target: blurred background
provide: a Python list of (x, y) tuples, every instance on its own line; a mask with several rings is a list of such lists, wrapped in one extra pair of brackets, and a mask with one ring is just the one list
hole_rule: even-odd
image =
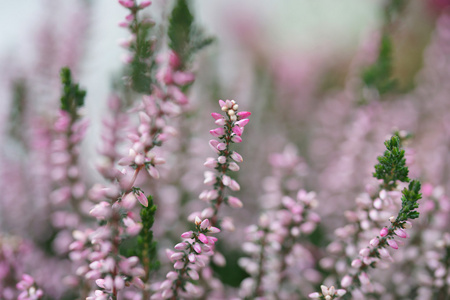
[[(369, 183), (377, 184), (371, 176), (376, 159), (384, 149), (383, 143), (396, 129), (410, 132), (413, 137), (407, 147), (407, 161), (411, 171), (410, 176), (439, 188), (443, 196), (450, 186), (450, 32), (450, 0), (358, 0), (208, 1), (188, 1), (197, 23), (214, 42), (198, 54), (191, 66), (197, 77), (189, 96), (190, 102), (186, 119), (181, 121), (180, 138), (168, 147), (168, 166), (157, 186), (150, 184), (146, 187), (158, 204), (159, 222), (154, 231), (163, 248), (171, 246), (186, 225), (184, 220), (189, 213), (200, 209), (205, 205), (196, 200), (203, 187), (204, 159), (212, 154), (208, 146), (208, 130), (214, 127), (209, 114), (218, 110), (217, 99), (235, 99), (241, 108), (252, 112), (251, 122), (246, 128), (244, 143), (236, 145), (245, 160), (238, 178), (242, 188), (238, 196), (246, 206), (241, 212), (226, 211), (225, 215), (235, 215), (236, 227), (242, 228), (257, 220), (259, 211), (270, 208), (270, 195), (275, 176), (269, 158), (271, 153), (279, 153), (287, 167), (293, 166), (285, 190), (292, 193), (300, 188), (317, 193), (323, 223), (314, 239), (317, 244), (326, 244), (336, 227), (346, 223), (343, 211), (355, 207), (355, 199)], [(107, 100), (121, 76), (125, 52), (117, 42), (127, 37), (127, 31), (117, 25), (128, 12), (114, 0), (82, 1), (21, 0), (0, 2), (0, 189), (0, 228), (2, 232), (28, 239), (47, 250), (62, 241), (49, 229), (46, 202), (51, 191), (50, 174), (44, 165), (48, 144), (41, 139), (34, 118), (47, 125), (52, 124), (57, 114), (61, 92), (59, 71), (62, 66), (71, 66), (75, 78), (87, 92), (83, 114), (90, 124), (80, 155), (84, 182), (88, 188), (103, 180), (96, 170), (100, 157), (98, 153), (103, 118), (108, 115)], [(165, 32), (173, 2), (156, 0), (145, 12), (157, 23), (157, 31)], [(224, 234), (231, 249), (224, 254), (235, 266), (243, 237)], [(226, 279), (230, 285), (237, 286), (245, 274)], [(54, 295), (61, 295), (63, 291), (54, 291)]]

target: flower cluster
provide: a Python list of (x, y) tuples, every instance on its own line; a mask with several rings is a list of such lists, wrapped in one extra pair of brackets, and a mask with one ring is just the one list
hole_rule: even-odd
[(17, 283), (17, 289), (21, 291), (22, 291), (19, 295), (17, 299), (20, 300), (36, 300), (41, 299), (44, 295), (43, 291), (39, 288), (37, 286), (34, 280), (34, 278), (27, 274), (23, 274), (22, 276), (22, 280), (21, 281)]
[(210, 140), (209, 144), (213, 150), (217, 153), (218, 158), (208, 158), (204, 164), (206, 167), (217, 170), (216, 172), (208, 171), (204, 173), (205, 178), (204, 185), (213, 186), (213, 190), (204, 190), (198, 198), (209, 203), (211, 207), (204, 210), (201, 215), (210, 218), (213, 225), (218, 225), (218, 212), (222, 203), (228, 204), (230, 207), (239, 208), (243, 206), (242, 201), (236, 197), (232, 196), (226, 196), (225, 191), (226, 187), (233, 191), (240, 191), (240, 186), (237, 181), (231, 178), (228, 174), (229, 171), (238, 172), (240, 168), (237, 163), (241, 163), (244, 159), (238, 152), (231, 150), (232, 143), (241, 143), (245, 125), (247, 125), (249, 121), (250, 112), (244, 111), (238, 112), (239, 105), (233, 100), (218, 100), (222, 111), (226, 113), (226, 117), (218, 113), (211, 113), (216, 125), (221, 126), (214, 129), (210, 130), (210, 134), (219, 140)]
[(198, 216), (195, 219), (195, 230), (185, 232), (180, 236), (185, 240), (179, 243), (174, 246), (175, 251), (167, 250), (167, 254), (172, 263), (174, 263), (173, 268), (177, 271), (170, 271), (166, 276), (167, 279), (159, 284), (158, 292), (152, 295), (151, 299), (179, 299), (179, 297), (186, 298), (197, 298), (204, 294), (202, 290), (191, 281), (198, 281), (200, 277), (199, 273), (200, 269), (204, 267), (209, 263), (209, 259), (214, 253), (214, 245), (218, 238), (206, 234), (212, 234), (220, 232), (220, 229), (211, 225), (208, 219), (201, 220)]

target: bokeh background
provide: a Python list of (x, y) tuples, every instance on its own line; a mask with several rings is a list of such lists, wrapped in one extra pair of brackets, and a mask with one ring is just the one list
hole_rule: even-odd
[[(150, 182), (147, 187), (159, 206), (155, 234), (160, 239), (161, 251), (171, 246), (186, 225), (185, 218), (193, 211), (199, 210), (205, 205), (195, 199), (202, 189), (204, 159), (212, 155), (208, 146), (208, 129), (214, 127), (209, 114), (217, 109), (217, 99), (235, 99), (243, 109), (253, 113), (245, 134), (245, 142), (237, 146), (245, 161), (238, 176), (242, 189), (238, 195), (246, 207), (241, 211), (226, 210), (225, 215), (235, 215), (236, 228), (243, 228), (257, 221), (260, 211), (269, 208), (274, 179), (268, 159), (271, 153), (283, 153), (287, 163), (295, 165), (286, 188), (290, 193), (301, 188), (316, 192), (323, 221), (314, 239), (316, 244), (325, 244), (333, 238), (334, 229), (346, 222), (344, 211), (355, 207), (355, 198), (374, 180), (371, 176), (376, 159), (384, 150), (383, 141), (398, 129), (410, 132), (413, 137), (407, 147), (407, 155), (412, 177), (439, 188), (436, 197), (443, 197), (450, 186), (450, 84), (450, 2), (445, 0), (409, 1), (356, 0), (250, 1), (190, 1), (196, 21), (207, 35), (214, 37), (214, 43), (199, 53), (192, 65), (197, 78), (189, 96), (188, 117), (181, 121), (181, 137), (167, 147), (169, 162), (158, 185)], [(50, 124), (57, 114), (60, 93), (59, 68), (70, 65), (77, 80), (88, 91), (83, 112), (90, 125), (82, 145), (81, 160), (83, 177), (88, 188), (103, 180), (96, 169), (101, 158), (98, 153), (103, 117), (107, 116), (107, 101), (124, 65), (122, 58), (125, 52), (117, 43), (128, 34), (116, 24), (125, 17), (126, 11), (113, 0), (86, 1), (78, 0), (62, 1), (24, 0), (19, 2), (0, 1), (0, 184), (0, 228), (4, 235), (19, 237), (43, 249), (42, 258), (57, 250), (48, 250), (64, 240), (49, 229), (46, 202), (51, 191), (51, 170), (45, 169), (46, 143), (40, 140), (32, 121), (36, 117)], [(156, 0), (146, 12), (164, 29), (173, 3), (169, 1)], [(224, 233), (229, 249), (224, 251), (232, 266), (236, 266), (244, 236)], [(376, 80), (395, 80), (395, 87), (383, 88), (365, 77), (371, 66), (387, 66)], [(235, 288), (246, 274), (241, 270), (224, 280)], [(389, 36), (389, 54), (381, 54), (384, 36)], [(26, 262), (24, 269), (45, 268)], [(65, 290), (57, 289), (51, 292), (58, 298)], [(445, 231), (445, 224), (438, 224), (436, 232)], [(140, 178), (144, 185), (149, 178)]]

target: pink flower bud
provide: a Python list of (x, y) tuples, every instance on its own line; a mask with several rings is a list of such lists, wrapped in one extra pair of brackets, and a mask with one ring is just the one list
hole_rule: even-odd
[(234, 162), (230, 162), (232, 163), (229, 163), (228, 169), (232, 171), (239, 171), (240, 167)]
[(148, 172), (150, 176), (156, 179), (159, 179), (160, 177), (159, 171), (154, 167), (155, 166), (150, 165), (148, 167)]
[(224, 135), (225, 133), (225, 129), (221, 127), (217, 128), (212, 130), (210, 130), (210, 134), (214, 136), (215, 137), (220, 137)]
[(134, 2), (131, 0), (119, 0), (118, 2), (123, 6), (127, 8), (130, 8), (134, 6)]
[(352, 277), (348, 275), (346, 275), (342, 278), (341, 282), (341, 286), (345, 288), (349, 287), (351, 285), (352, 281)]
[(248, 118), (251, 114), (250, 112), (244, 111), (240, 111), (242, 112), (238, 112), (237, 115), (241, 118), (239, 119), (243, 119)]
[(196, 270), (190, 269), (191, 270), (187, 271), (188, 276), (194, 280), (198, 280), (199, 279), (199, 275), (197, 271)]
[(229, 188), (233, 191), (238, 191), (240, 190), (240, 186), (236, 181), (232, 179), (229, 185)]
[(379, 242), (379, 239), (376, 237), (372, 239), (369, 243), (372, 247), (374, 247), (378, 246)]
[(194, 251), (200, 254), (202, 252), (202, 248), (201, 248), (200, 244), (194, 244), (193, 247)]
[(241, 137), (237, 135), (233, 135), (231, 139), (232, 142), (236, 143), (240, 143), (242, 142), (242, 138)]
[(182, 250), (186, 249), (188, 244), (186, 242), (182, 242), (177, 244), (174, 246), (174, 249), (178, 250)]
[(388, 232), (389, 232), (388, 228), (384, 227), (385, 228), (382, 228), (380, 232), (380, 236), (383, 237), (387, 236)]
[(240, 126), (238, 127), (243, 127), (248, 124), (249, 120), (250, 119), (243, 119), (241, 120), (236, 122), (236, 125)]
[(219, 233), (221, 230), (219, 228), (212, 226), (208, 228), (208, 231), (212, 233)]
[(137, 199), (144, 207), (148, 207), (148, 200), (146, 196), (140, 191), (139, 191), (136, 193)]
[(352, 261), (351, 265), (352, 267), (357, 269), (361, 267), (362, 265), (362, 263), (360, 259), (356, 259)]
[(226, 123), (225, 119), (222, 118), (215, 121), (216, 126), (217, 125), (220, 126), (224, 126)]
[(370, 249), (368, 248), (364, 248), (360, 250), (359, 254), (364, 257), (365, 257), (369, 256), (370, 252)]
[(183, 258), (184, 257), (184, 253), (182, 252), (176, 252), (172, 254), (170, 258), (172, 260), (179, 260)]
[(226, 106), (226, 105), (225, 101), (221, 100), (217, 101), (219, 102), (219, 106), (221, 107)]
[(212, 114), (211, 112), (211, 116), (216, 120), (223, 119), (223, 116), (221, 114), (213, 112)]
[(193, 231), (187, 231), (189, 232), (185, 232), (181, 234), (181, 238), (186, 238), (186, 239), (188, 238), (192, 238), (193, 236)]
[(407, 238), (408, 236), (407, 232), (400, 228), (398, 228), (394, 230), (394, 233), (401, 238)]
[(234, 151), (233, 152), (231, 155), (231, 158), (237, 162), (243, 162), (243, 158), (242, 157), (238, 152)]
[(206, 236), (202, 233), (201, 232), (198, 236), (198, 238), (202, 243), (207, 244), (208, 244), (208, 240)]
[(152, 2), (148, 0), (144, 0), (144, 2), (143, 0), (139, 6), (140, 8), (144, 8), (150, 6)]
[(232, 130), (237, 136), (241, 136), (243, 132), (241, 127), (237, 126), (234, 126), (232, 129)]
[(392, 239), (388, 239), (390, 240), (387, 240), (387, 242), (391, 248), (396, 249), (398, 249), (398, 245), (396, 241)]
[(210, 223), (208, 219), (203, 220), (200, 224), (200, 229), (204, 230), (208, 228), (210, 225)]
[(243, 207), (243, 204), (240, 199), (237, 198), (232, 196), (229, 196), (228, 199), (228, 203), (231, 207), (235, 208), (239, 208)]
[(220, 151), (222, 151), (226, 149), (226, 144), (224, 143), (220, 143), (217, 145), (217, 149)]

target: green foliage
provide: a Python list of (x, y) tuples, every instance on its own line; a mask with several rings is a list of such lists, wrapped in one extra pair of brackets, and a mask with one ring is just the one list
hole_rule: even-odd
[(399, 16), (399, 14), (403, 11), (406, 6), (408, 2), (409, 1), (403, 0), (388, 0), (384, 12), (384, 16), (385, 22), (386, 24), (390, 24), (394, 22)]
[(402, 201), (402, 207), (397, 217), (396, 221), (399, 222), (405, 221), (409, 219), (415, 219), (419, 217), (419, 212), (415, 211), (420, 205), (416, 202), (421, 199), (422, 194), (420, 192), (421, 187), (421, 183), (416, 180), (412, 180), (407, 188), (403, 189), (402, 194), (403, 194), (401, 199)]
[(379, 162), (375, 167), (375, 171), (373, 174), (374, 177), (378, 179), (383, 180), (381, 187), (389, 191), (394, 189), (397, 185), (397, 181), (405, 182), (409, 182), (410, 180), (408, 177), (409, 170), (406, 166), (406, 161), (404, 157), (405, 151), (401, 147), (401, 140), (397, 135), (393, 135), (390, 140), (385, 141), (386, 150), (383, 155), (377, 158)]
[[(130, 71), (132, 87), (137, 93), (150, 94), (151, 90), (152, 76), (151, 76), (154, 63), (151, 59), (152, 55), (153, 55), (154, 41), (148, 38), (150, 31), (154, 25), (151, 23), (140, 22), (142, 23), (137, 24), (133, 31), (136, 35), (136, 42), (132, 44), (131, 48), (135, 53), (132, 61), (130, 65)], [(151, 61), (150, 65), (147, 61)]]
[(61, 109), (68, 112), (73, 116), (76, 116), (77, 108), (84, 105), (84, 100), (86, 95), (86, 91), (79, 88), (79, 85), (72, 82), (71, 70), (67, 67), (63, 67), (60, 72), (61, 81), (63, 85), (63, 94), (60, 99), (61, 103)]
[(213, 42), (213, 38), (205, 36), (202, 30), (194, 24), (194, 17), (190, 11), (186, 0), (177, 0), (177, 1), (172, 11), (169, 21), (169, 30), (168, 28), (169, 44), (170, 48), (178, 54), (182, 62), (187, 62), (194, 53)]
[(153, 225), (157, 208), (153, 201), (152, 196), (148, 196), (148, 207), (142, 207), (140, 214), (142, 222), (143, 227), (140, 232), (137, 238), (138, 247), (139, 251), (137, 255), (140, 259), (144, 267), (147, 272), (147, 277), (149, 272), (158, 268), (159, 266), (159, 262), (157, 259), (157, 242), (153, 240), (153, 233), (151, 229)]
[(392, 44), (391, 37), (385, 33), (382, 37), (380, 44), (378, 57), (376, 62), (364, 70), (362, 75), (362, 79), (364, 83), (367, 87), (375, 89), (378, 91), (379, 95), (383, 95), (391, 91), (394, 91), (397, 87), (397, 80), (393, 79), (392, 76), (393, 63), (392, 54)]

